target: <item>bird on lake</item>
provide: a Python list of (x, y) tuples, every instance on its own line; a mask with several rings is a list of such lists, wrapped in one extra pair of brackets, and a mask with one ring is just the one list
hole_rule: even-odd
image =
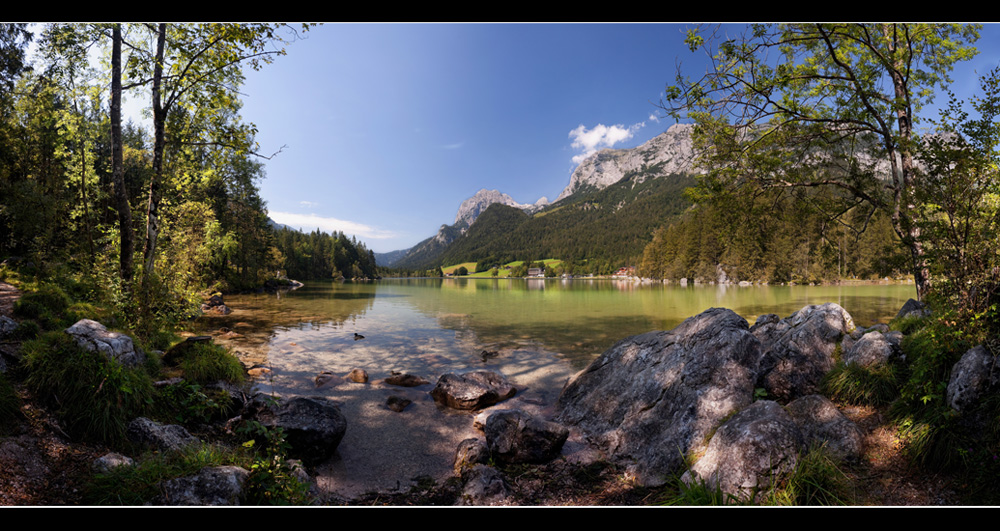
[(357, 333), (354, 333), (354, 340), (356, 341), (362, 339), (364, 339), (364, 336)]

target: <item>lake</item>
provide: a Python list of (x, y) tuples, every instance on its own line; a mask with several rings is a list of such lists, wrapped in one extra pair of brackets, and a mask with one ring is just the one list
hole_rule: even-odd
[[(616, 342), (634, 334), (673, 328), (683, 320), (712, 307), (729, 307), (753, 323), (759, 314), (774, 313), (785, 317), (809, 304), (835, 302), (846, 308), (859, 326), (888, 321), (915, 291), (912, 285), (793, 286), (661, 285), (610, 280), (438, 279), (390, 279), (373, 282), (310, 282), (300, 289), (273, 294), (229, 295), (225, 302), (234, 310), (229, 316), (206, 316), (198, 320), (199, 333), (211, 333), (217, 341), (231, 348), (244, 362), (265, 366), (270, 370), (256, 383), (261, 391), (272, 394), (324, 396), (338, 405), (347, 420), (348, 429), (333, 458), (313, 471), (319, 491), (349, 498), (371, 490), (404, 489), (422, 476), (442, 482), (451, 476), (455, 450), (463, 439), (483, 436), (474, 427), (470, 413), (438, 407), (428, 393), (441, 374), (482, 369), (502, 372), (518, 390), (516, 396), (496, 407), (521, 409), (536, 415), (549, 416), (561, 390), (571, 377)], [(393, 370), (426, 378), (426, 384), (407, 389), (383, 383)], [(366, 370), (371, 382), (360, 384), (338, 378), (355, 368)], [(402, 413), (389, 410), (385, 404), (390, 395), (413, 401)], [(564, 457), (587, 450), (571, 438), (563, 449)], [(331, 372), (334, 378), (317, 386), (317, 374)], [(484, 359), (483, 350), (498, 352)]]
[(243, 335), (231, 344), (236, 350), (253, 351), (258, 359), (266, 359), (274, 372), (274, 383), (281, 392), (296, 392), (296, 388), (310, 382), (320, 370), (346, 371), (363, 362), (372, 376), (389, 371), (465, 370), (482, 366), (482, 350), (514, 351), (524, 349), (548, 353), (578, 371), (620, 339), (653, 330), (669, 330), (687, 318), (714, 306), (732, 309), (753, 324), (760, 314), (775, 313), (784, 318), (806, 305), (836, 302), (849, 311), (859, 326), (889, 321), (915, 291), (912, 284), (868, 284), (817, 286), (662, 285), (603, 279), (390, 279), (373, 282), (310, 282), (300, 289), (272, 294), (228, 295), (225, 302), (236, 311), (229, 316), (205, 319), (203, 332), (227, 327)]

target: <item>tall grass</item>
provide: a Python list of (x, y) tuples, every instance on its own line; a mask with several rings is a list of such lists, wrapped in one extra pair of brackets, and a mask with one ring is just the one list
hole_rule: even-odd
[(80, 438), (114, 444), (123, 443), (127, 422), (145, 412), (151, 403), (153, 394), (151, 377), (144, 370), (127, 368), (96, 351), (89, 351), (78, 346), (70, 336), (59, 331), (47, 333), (23, 345), (24, 363), (27, 374), (26, 383), (39, 399), (53, 410), (69, 433)]

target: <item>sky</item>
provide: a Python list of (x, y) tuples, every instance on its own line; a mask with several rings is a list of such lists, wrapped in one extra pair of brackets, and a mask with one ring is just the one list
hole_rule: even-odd
[[(261, 154), (280, 152), (265, 162), (266, 177), (258, 184), (272, 220), (305, 230), (344, 231), (378, 253), (408, 248), (435, 234), (442, 224), (452, 224), (460, 203), (481, 189), (500, 190), (521, 203), (533, 203), (543, 196), (553, 200), (569, 182), (573, 170), (584, 156), (598, 149), (635, 147), (665, 131), (673, 123), (657, 105), (680, 65), (691, 76), (706, 68), (702, 54), (690, 52), (683, 42), (687, 24), (507, 24), (354, 23), (319, 25), (286, 47), (287, 54), (256, 71), (248, 71), (243, 89), (243, 118), (257, 126)], [(982, 73), (999, 64), (1000, 26), (987, 25), (978, 44), (980, 55), (954, 72), (956, 92), (967, 97), (975, 83), (975, 71)]]

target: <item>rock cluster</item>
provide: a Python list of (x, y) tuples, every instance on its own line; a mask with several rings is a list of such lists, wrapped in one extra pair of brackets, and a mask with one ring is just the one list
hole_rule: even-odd
[[(763, 315), (751, 329), (743, 318), (728, 309), (713, 308), (687, 320), (671, 331), (649, 333), (623, 340), (604, 353), (566, 387), (559, 400), (557, 421), (579, 429), (614, 461), (622, 464), (642, 485), (659, 486), (684, 471), (686, 458), (701, 456), (683, 477), (687, 481), (700, 481), (736, 496), (745, 496), (795, 468), (799, 455), (811, 446), (821, 444), (843, 459), (856, 459), (861, 449), (860, 431), (826, 399), (816, 394), (823, 376), (833, 367), (836, 349), (846, 335), (855, 330), (851, 316), (836, 303), (806, 307), (787, 318)], [(762, 390), (770, 400), (754, 400)], [(866, 342), (858, 341), (858, 351), (864, 350)]]

